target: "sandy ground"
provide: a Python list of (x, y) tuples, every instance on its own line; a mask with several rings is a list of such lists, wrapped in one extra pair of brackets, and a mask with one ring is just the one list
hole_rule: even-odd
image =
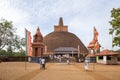
[(0, 80), (15, 80), (19, 77), (31, 72), (35, 70), (39, 69), (39, 64), (31, 63), (26, 63), (27, 66), (25, 68), (25, 62), (4, 62), (0, 63)]
[(69, 65), (65, 63), (47, 63), (46, 68), (46, 70), (40, 70), (40, 65), (36, 63), (26, 63), (27, 65), (25, 69), (25, 62), (3, 62), (1, 63), (0, 64), (0, 80), (120, 80), (120, 65), (110, 65), (94, 64), (89, 64), (89, 70), (87, 73), (84, 69), (84, 64), (82, 63), (72, 63)]

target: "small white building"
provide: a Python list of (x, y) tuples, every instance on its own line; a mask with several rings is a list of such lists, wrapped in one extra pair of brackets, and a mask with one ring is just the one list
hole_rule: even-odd
[(117, 56), (120, 55), (119, 53), (111, 51), (106, 49), (106, 50), (101, 51), (101, 52), (96, 54), (95, 57), (96, 55), (96, 59), (97, 63), (108, 64), (117, 64)]
[(120, 53), (115, 52), (105, 49), (107, 50), (104, 50), (99, 53), (94, 54), (90, 53), (86, 56), (91, 59), (93, 58), (96, 58), (96, 63), (109, 64), (117, 64), (118, 61), (117, 56), (120, 55)]

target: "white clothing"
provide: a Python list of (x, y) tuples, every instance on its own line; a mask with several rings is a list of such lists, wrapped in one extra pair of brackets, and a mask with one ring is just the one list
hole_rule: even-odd
[(88, 60), (85, 60), (85, 70), (88, 70), (89, 69), (89, 65)]
[(45, 64), (45, 59), (41, 59), (41, 64)]
[(88, 63), (85, 63), (85, 70), (88, 70), (89, 68)]
[(67, 64), (69, 64), (69, 60), (67, 60)]

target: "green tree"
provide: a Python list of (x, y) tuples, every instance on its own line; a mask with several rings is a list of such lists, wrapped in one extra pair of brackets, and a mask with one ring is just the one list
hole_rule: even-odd
[(22, 45), (23, 47), (24, 45), (24, 38), (21, 39), (18, 35), (15, 34), (16, 30), (17, 29), (13, 27), (12, 22), (13, 21), (8, 21), (4, 19), (1, 19), (0, 22), (0, 35), (1, 43), (0, 50), (4, 49), (2, 48), (7, 48), (8, 50), (12, 50), (11, 53), (13, 50), (20, 49)]
[(24, 56), (25, 56), (25, 52), (15, 52), (14, 55), (15, 57)]
[(112, 28), (109, 29), (109, 34), (114, 35), (113, 42), (113, 46), (119, 46), (120, 48), (120, 8), (115, 9), (114, 7), (111, 11), (111, 15), (112, 19), (109, 23), (112, 25)]
[(0, 45), (1, 47), (1, 42), (2, 42), (0, 38)]
[(0, 56), (5, 56), (7, 54), (6, 50), (0, 50)]

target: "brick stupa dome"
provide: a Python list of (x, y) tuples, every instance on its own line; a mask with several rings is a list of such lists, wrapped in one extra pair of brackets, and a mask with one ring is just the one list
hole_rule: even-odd
[(44, 43), (47, 47), (47, 51), (48, 53), (53, 52), (56, 48), (63, 47), (72, 47), (77, 49), (79, 44), (80, 50), (82, 53), (88, 53), (88, 50), (87, 49), (82, 42), (75, 34), (68, 32), (68, 26), (64, 26), (63, 23), (63, 21), (61, 17), (60, 16), (59, 23), (59, 24), (54, 26), (54, 32), (52, 32), (46, 35), (43, 39)]

